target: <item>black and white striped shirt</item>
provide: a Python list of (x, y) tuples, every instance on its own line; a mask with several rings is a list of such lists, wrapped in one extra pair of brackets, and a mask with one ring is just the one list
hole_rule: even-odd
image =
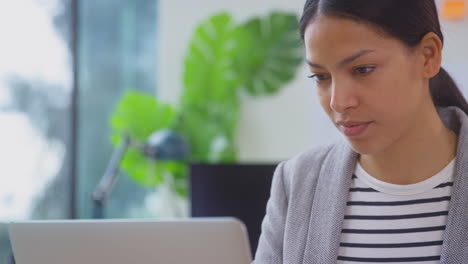
[(437, 174), (426, 180), (415, 184), (405, 185), (391, 184), (377, 180), (364, 171), (362, 167), (358, 164), (356, 168), (348, 199), (344, 222), (341, 236), (338, 263), (391, 263), (432, 264), (439, 263), (443, 236), (446, 224), (453, 180), (454, 160)]

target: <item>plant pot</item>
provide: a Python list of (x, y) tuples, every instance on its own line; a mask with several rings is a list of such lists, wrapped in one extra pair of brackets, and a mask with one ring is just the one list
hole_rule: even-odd
[(236, 217), (244, 222), (248, 230), (251, 249), (253, 254), (256, 250), (261, 230), (261, 223), (264, 217), (266, 210), (266, 206), (270, 193), (272, 177), (277, 164), (199, 164), (190, 165), (191, 215), (194, 217), (226, 217), (224, 216)]

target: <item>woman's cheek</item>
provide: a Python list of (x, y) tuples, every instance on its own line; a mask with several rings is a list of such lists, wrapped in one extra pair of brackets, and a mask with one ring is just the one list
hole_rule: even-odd
[(330, 94), (323, 90), (319, 90), (321, 89), (317, 90), (317, 96), (318, 96), (321, 107), (324, 109), (327, 114), (330, 114), (331, 109), (330, 106), (330, 102), (331, 98)]

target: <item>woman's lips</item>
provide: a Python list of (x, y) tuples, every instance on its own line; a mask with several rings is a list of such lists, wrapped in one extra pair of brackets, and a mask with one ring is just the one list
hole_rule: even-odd
[(350, 121), (348, 122), (338, 122), (339, 128), (341, 132), (345, 135), (349, 137), (355, 137), (361, 135), (367, 128), (371, 122), (364, 122)]

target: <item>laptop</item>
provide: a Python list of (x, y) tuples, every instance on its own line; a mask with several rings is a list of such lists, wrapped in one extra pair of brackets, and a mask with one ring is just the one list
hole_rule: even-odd
[(144, 264), (250, 264), (252, 260), (245, 225), (238, 220), (231, 218), (203, 218), (199, 219), (194, 218), (185, 220), (169, 221), (139, 220), (69, 220), (47, 221), (28, 221), (11, 223), (9, 229), (13, 251), (17, 264), (131, 264), (135, 263)]

